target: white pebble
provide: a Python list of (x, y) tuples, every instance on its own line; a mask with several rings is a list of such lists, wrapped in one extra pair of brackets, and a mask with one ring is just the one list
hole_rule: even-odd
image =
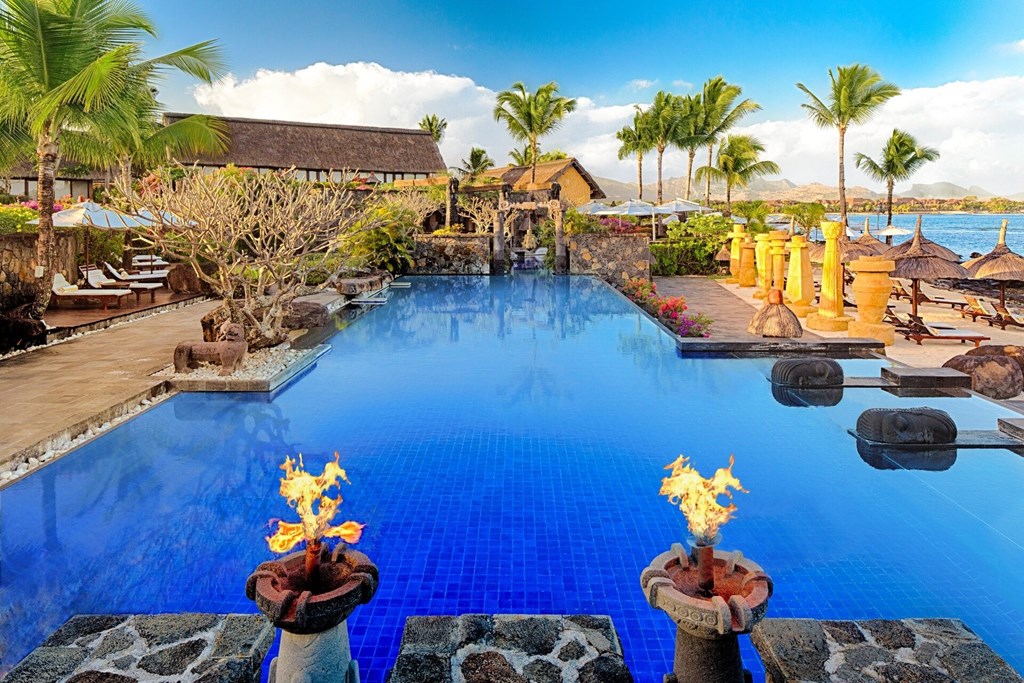
[(12, 478), (14, 475), (14, 473), (10, 471), (5, 471), (1, 473), (0, 474), (0, 480), (6, 480)]
[(38, 465), (40, 461), (38, 458), (34, 457), (30, 457), (28, 460), (28, 464), (33, 466)]

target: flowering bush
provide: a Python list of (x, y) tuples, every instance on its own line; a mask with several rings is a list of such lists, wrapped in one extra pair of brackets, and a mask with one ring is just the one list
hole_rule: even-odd
[[(37, 200), (27, 200), (29, 201), (22, 202), (21, 206), (37, 211), (39, 210), (39, 205)], [(63, 210), (64, 206), (61, 204), (55, 203), (53, 206), (53, 212), (58, 212)]]
[(630, 278), (625, 281), (621, 287), (623, 294), (679, 335), (685, 337), (710, 337), (711, 318), (703, 314), (686, 314), (688, 307), (683, 296), (662, 296), (658, 294), (656, 286), (653, 282), (640, 278)]
[(630, 234), (640, 232), (647, 230), (630, 219), (622, 217), (607, 216), (598, 218), (598, 221), (606, 230), (616, 234)]
[(22, 205), (15, 204), (13, 205), (4, 205), (0, 206), (0, 234), (4, 234), (26, 232), (35, 232), (38, 230), (37, 226), (28, 224), (28, 221), (38, 218), (38, 211)]

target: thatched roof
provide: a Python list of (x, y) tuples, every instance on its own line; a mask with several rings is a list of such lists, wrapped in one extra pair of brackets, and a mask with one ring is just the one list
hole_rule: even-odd
[[(224, 117), (219, 117), (227, 126), (230, 143), (228, 151), (219, 156), (179, 159), (184, 163), (192, 163), (285, 169), (293, 166), (300, 169), (429, 174), (445, 171), (445, 164), (436, 144), (428, 132), (417, 129), (384, 128)], [(169, 112), (163, 116), (166, 123), (172, 123), (190, 115)]]
[(960, 262), (960, 255), (945, 247), (923, 237), (922, 230), (922, 217), (919, 213), (916, 224), (914, 236), (913, 240), (899, 244), (890, 248), (881, 255), (888, 259), (893, 259), (908, 251), (911, 247), (914, 240), (919, 240), (920, 246), (925, 252), (942, 258), (951, 261), (956, 262)]
[[(872, 246), (860, 243), (859, 241), (851, 241), (846, 236), (841, 236), (838, 241), (838, 245), (841, 263), (847, 263), (863, 256), (872, 256), (879, 254)], [(825, 243), (811, 243), (808, 249), (809, 257), (812, 263), (824, 263)]]
[(898, 278), (931, 280), (944, 278), (957, 279), (965, 279), (969, 277), (968, 271), (960, 265), (928, 251), (922, 243), (923, 239), (918, 229), (915, 234), (910, 246), (904, 253), (896, 255), (894, 259), (896, 265), (892, 275)]
[[(607, 198), (604, 192), (593, 178), (573, 156), (568, 158), (537, 163), (536, 171), (536, 183), (541, 184), (556, 182), (571, 168), (575, 169), (591, 187), (591, 200)], [(483, 176), (498, 179), (502, 182), (511, 186), (516, 191), (525, 191), (531, 180), (531, 166), (513, 166), (512, 165), (489, 169)]]
[(1024, 257), (1014, 252), (1008, 248), (1005, 242), (1008, 221), (1003, 219), (996, 247), (989, 253), (966, 262), (964, 266), (973, 278), (1007, 281), (1024, 281)]
[[(82, 166), (72, 160), (62, 159), (57, 171), (56, 178), (62, 180), (90, 180), (96, 182), (106, 182), (107, 174), (103, 170), (89, 168), (83, 170)], [(8, 177), (20, 179), (24, 178), (33, 179), (38, 178), (38, 170), (33, 161), (26, 161), (17, 162), (9, 171), (0, 174), (0, 178)], [(65, 172), (70, 169), (74, 169), (75, 175), (69, 175)], [(116, 171), (111, 173), (116, 176)]]
[(888, 245), (874, 237), (870, 231), (870, 218), (865, 218), (863, 234), (855, 240), (856, 243), (867, 247), (874, 250), (874, 255), (879, 255), (888, 250)]

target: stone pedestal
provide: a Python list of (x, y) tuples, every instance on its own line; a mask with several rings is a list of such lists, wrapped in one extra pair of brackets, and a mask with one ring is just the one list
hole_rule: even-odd
[(850, 269), (856, 273), (853, 285), (857, 306), (858, 319), (849, 323), (848, 330), (850, 337), (866, 337), (880, 340), (888, 346), (893, 344), (895, 339), (895, 327), (882, 322), (892, 289), (892, 282), (888, 274), (895, 268), (895, 262), (878, 256), (868, 256), (859, 258), (850, 264)]
[(820, 304), (817, 312), (808, 314), (806, 324), (808, 329), (824, 331), (846, 331), (853, 318), (844, 314), (843, 295), (843, 267), (841, 262), (838, 242), (844, 229), (841, 223), (825, 221), (820, 225), (825, 238), (825, 247), (820, 296)]
[(785, 250), (785, 244), (788, 236), (788, 232), (784, 230), (777, 230), (769, 232), (769, 239), (771, 250), (772, 276), (772, 289), (784, 290), (786, 273)]
[(739, 649), (738, 636), (732, 635), (708, 639), (700, 637), (680, 627), (677, 629), (672, 673), (664, 676), (664, 683), (715, 682), (743, 683), (747, 681)]
[(319, 633), (305, 635), (282, 631), (279, 655), (271, 662), (269, 683), (294, 683), (299, 680), (305, 683), (359, 683), (358, 665), (351, 656), (346, 620), (330, 629)]
[(738, 277), (738, 283), (740, 287), (754, 287), (756, 283), (755, 245), (748, 240), (740, 244), (741, 250)]
[(755, 236), (755, 254), (758, 292), (753, 293), (755, 297), (761, 299), (766, 298), (771, 285), (771, 251), (770, 239), (767, 234), (760, 234)]
[(739, 277), (741, 254), (741, 246), (747, 236), (743, 225), (738, 224), (734, 224), (732, 231), (727, 235), (730, 239), (730, 263), (729, 268), (731, 277), (725, 281), (729, 284), (737, 284)]
[(799, 235), (794, 235), (791, 239), (791, 245), (789, 269), (785, 293), (790, 302), (789, 308), (799, 317), (803, 318), (816, 310), (813, 303), (815, 293), (814, 289), (813, 274), (806, 237)]

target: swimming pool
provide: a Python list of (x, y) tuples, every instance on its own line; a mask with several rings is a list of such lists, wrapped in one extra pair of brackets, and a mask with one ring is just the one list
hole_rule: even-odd
[[(518, 274), (514, 277), (421, 277), (329, 340), (333, 349), (310, 371), (271, 399), (249, 394), (179, 395), (0, 492), (0, 624), (3, 669), (9, 668), (71, 614), (128, 611), (255, 611), (243, 592), (246, 575), (267, 556), (268, 519), (290, 515), (276, 491), (283, 455), (301, 452), (318, 467), (337, 449), (351, 478), (341, 516), (368, 524), (359, 547), (381, 567), (381, 590), (349, 620), (354, 650), (366, 681), (381, 681), (395, 655), (407, 615), (481, 612), (610, 613), (637, 681), (655, 682), (670, 668), (674, 626), (645, 603), (638, 577), (651, 558), (687, 536), (682, 515), (657, 495), (663, 466), (684, 452), (707, 474), (736, 454), (735, 473), (751, 493), (737, 496), (738, 517), (723, 529), (723, 548), (738, 548), (765, 568), (776, 584), (769, 615), (846, 618), (960, 617), (1018, 669), (1024, 671), (1024, 595), (1016, 588), (1024, 555), (1024, 459), (1007, 451), (962, 451), (948, 471), (878, 470), (861, 459), (847, 430), (867, 407), (929, 405), (950, 411), (963, 429), (991, 428), (1006, 411), (982, 399), (899, 399), (876, 389), (849, 390), (836, 408), (787, 408), (773, 401), (767, 377), (772, 359), (688, 359), (679, 357), (671, 339), (615, 292), (596, 280)], [(844, 361), (849, 373), (877, 375), (881, 361)]]

